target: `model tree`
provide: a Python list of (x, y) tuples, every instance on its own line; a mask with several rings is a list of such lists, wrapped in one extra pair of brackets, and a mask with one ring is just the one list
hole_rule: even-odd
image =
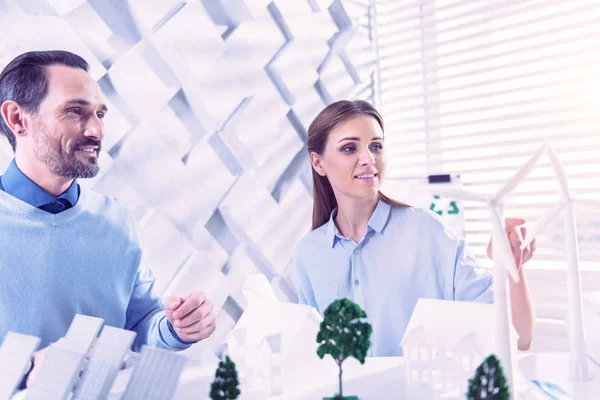
[(371, 343), (370, 339), (372, 331), (371, 325), (365, 321), (367, 315), (358, 305), (347, 299), (338, 299), (329, 305), (324, 313), (324, 319), (321, 323), (317, 338), (318, 345), (317, 354), (321, 359), (327, 354), (331, 355), (339, 367), (339, 394), (333, 399), (356, 399), (356, 397), (343, 397), (342, 378), (342, 363), (349, 357), (354, 357), (363, 365)]
[(225, 361), (220, 362), (215, 375), (215, 379), (211, 385), (210, 398), (213, 400), (232, 400), (237, 399), (240, 394), (238, 377), (235, 364), (227, 355)]
[(494, 355), (489, 355), (477, 369), (473, 378), (469, 380), (467, 398), (469, 400), (508, 400), (510, 397), (509, 389), (499, 361)]

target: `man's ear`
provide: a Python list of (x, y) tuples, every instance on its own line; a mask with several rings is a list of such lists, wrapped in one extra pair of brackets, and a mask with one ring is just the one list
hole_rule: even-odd
[(26, 128), (27, 124), (25, 116), (26, 114), (24, 109), (20, 105), (15, 102), (11, 100), (6, 100), (0, 107), (0, 112), (4, 121), (10, 130), (17, 136), (23, 137), (28, 133)]
[(311, 152), (310, 156), (311, 162), (311, 164), (314, 170), (321, 176), (326, 176), (326, 172), (321, 161), (321, 160), (320, 156), (316, 153), (315, 152)]

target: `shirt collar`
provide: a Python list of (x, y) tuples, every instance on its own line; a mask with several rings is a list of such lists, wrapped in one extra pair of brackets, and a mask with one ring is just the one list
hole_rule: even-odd
[(80, 193), (75, 179), (65, 192), (56, 198), (46, 192), (34, 182), (27, 177), (18, 167), (14, 158), (11, 163), (1, 178), (1, 183), (4, 189), (4, 191), (16, 198), (29, 204), (34, 207), (38, 208), (44, 205), (55, 202), (56, 199), (63, 199), (69, 202), (73, 207), (77, 202)]
[(335, 247), (334, 246), (336, 242), (336, 238), (338, 238), (342, 235), (340, 235), (336, 225), (335, 224), (334, 219), (337, 213), (337, 206), (332, 212), (329, 220), (327, 224), (327, 230), (326, 234), (328, 242), (329, 243), (331, 243), (331, 247)]
[(391, 205), (380, 199), (377, 206), (368, 223), (368, 226), (378, 233), (382, 233), (389, 219), (391, 209)]
[[(380, 199), (368, 223), (368, 227), (380, 234), (382, 233), (389, 220), (390, 212), (392, 206)], [(333, 248), (337, 241), (343, 237), (335, 224), (334, 219), (337, 213), (337, 207), (332, 212), (328, 223), (326, 232), (328, 243), (330, 243)]]

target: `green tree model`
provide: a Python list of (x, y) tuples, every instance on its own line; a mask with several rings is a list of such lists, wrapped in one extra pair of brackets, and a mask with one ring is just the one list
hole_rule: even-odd
[(372, 332), (372, 328), (370, 324), (364, 320), (367, 316), (365, 312), (355, 303), (347, 299), (338, 299), (329, 305), (324, 313), (324, 319), (320, 325), (320, 330), (317, 336), (317, 341), (320, 345), (317, 350), (317, 354), (321, 359), (327, 354), (331, 355), (339, 367), (339, 394), (333, 399), (344, 399), (342, 385), (342, 363), (349, 357), (354, 357), (362, 364), (364, 364), (366, 355), (371, 343), (370, 338)]
[(469, 380), (467, 398), (469, 400), (508, 400), (510, 397), (509, 389), (499, 361), (494, 355), (489, 355), (477, 369), (473, 378)]
[(210, 398), (213, 400), (236, 400), (240, 394), (238, 377), (234, 362), (227, 355), (225, 361), (220, 362), (215, 375), (215, 379), (211, 385)]

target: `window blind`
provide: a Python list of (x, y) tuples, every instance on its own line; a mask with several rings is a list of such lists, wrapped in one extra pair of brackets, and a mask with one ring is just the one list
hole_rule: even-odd
[[(556, 150), (569, 176), (571, 189), (579, 195), (600, 200), (600, 2), (591, 0), (548, 1), (544, 0), (511, 1), (485, 0), (425, 0), (417, 1), (373, 0), (373, 39), (378, 57), (376, 76), (376, 102), (385, 119), (388, 162), (387, 179), (423, 176), (442, 173), (459, 174), (464, 187), (484, 193), (493, 193), (526, 162), (547, 138)], [(559, 200), (560, 190), (548, 159), (543, 156), (532, 174), (507, 199), (507, 215), (520, 216), (533, 223)], [(600, 214), (577, 209), (578, 237), (582, 270), (600, 271)], [(565, 268), (563, 220), (559, 215), (538, 238), (537, 254), (531, 265), (544, 269)], [(480, 204), (465, 202), (465, 229), (467, 241), (478, 257), (485, 262), (485, 251), (490, 233), (487, 207)]]

